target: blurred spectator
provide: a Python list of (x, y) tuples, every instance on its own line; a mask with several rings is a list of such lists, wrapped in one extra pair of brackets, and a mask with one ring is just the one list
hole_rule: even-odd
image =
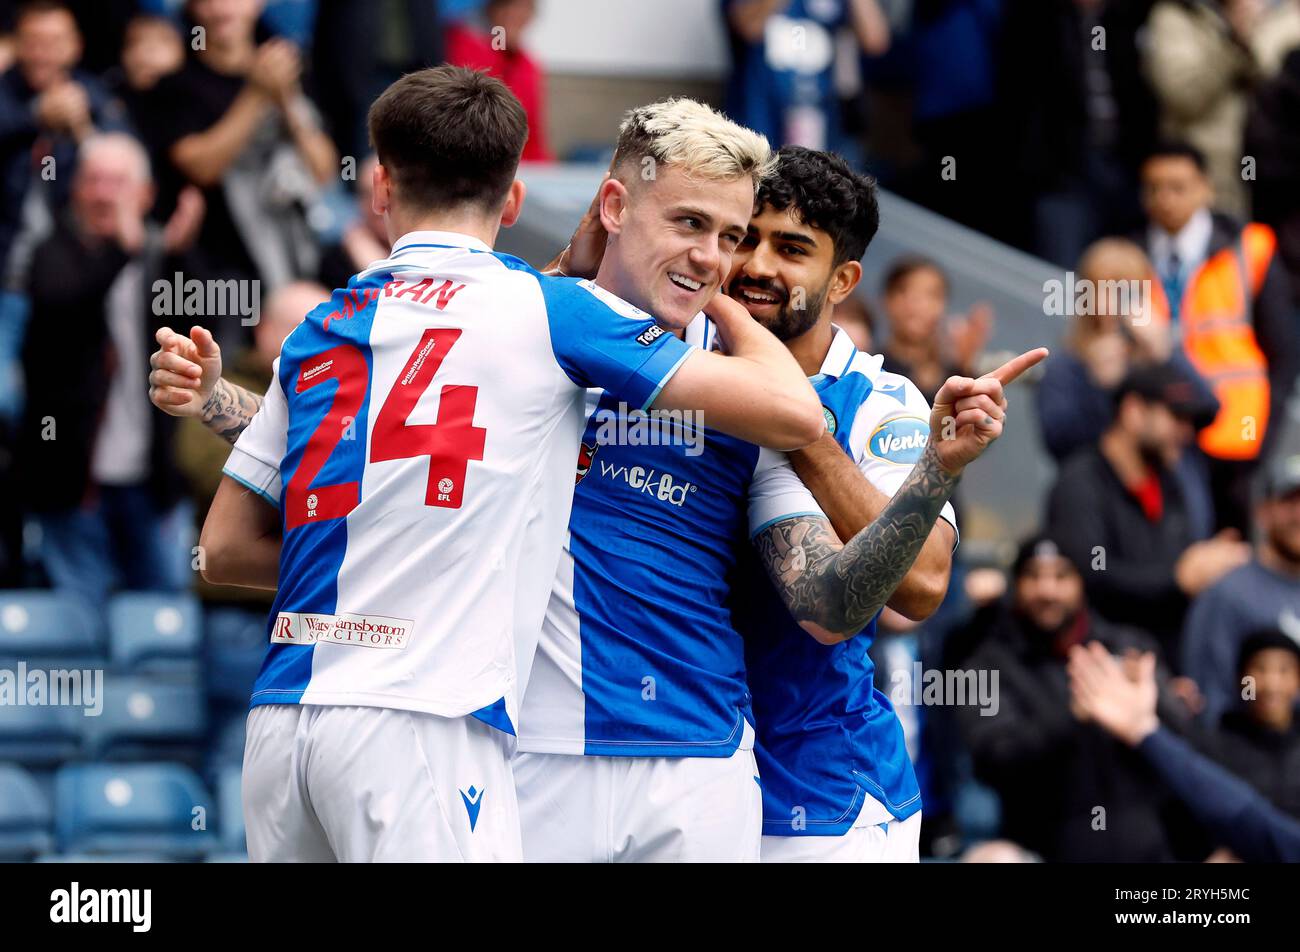
[(1250, 45), (1265, 7), (1262, 0), (1161, 0), (1153, 8), (1147, 25), (1146, 70), (1160, 106), (1160, 135), (1187, 141), (1205, 155), (1216, 208), (1239, 217), (1245, 216), (1248, 206), (1242, 174), (1242, 141), (1250, 90), (1260, 74)]
[[(1134, 313), (1142, 303), (1139, 296), (1125, 295), (1115, 301), (1130, 308), (1126, 313), (1111, 313), (1111, 295), (1094, 293), (1095, 313), (1072, 315), (1063, 348), (1056, 349), (1045, 365), (1038, 393), (1040, 422), (1044, 444), (1056, 462), (1062, 462), (1077, 450), (1096, 441), (1113, 417), (1113, 391), (1134, 363), (1162, 363), (1170, 357), (1171, 346), (1167, 326), (1152, 321), (1150, 313)], [(1155, 275), (1148, 258), (1139, 246), (1122, 239), (1107, 238), (1090, 245), (1078, 263), (1078, 282), (1087, 282), (1095, 289), (1107, 286), (1102, 282), (1123, 282), (1127, 289), (1132, 281), (1149, 281)]]
[(163, 524), (179, 497), (179, 481), (171, 462), (172, 420), (152, 410), (147, 395), (148, 360), (159, 321), (153, 314), (154, 280), (172, 270), (168, 256), (182, 250), (198, 231), (203, 206), (196, 196), (179, 204), (177, 214), (162, 232), (145, 219), (153, 198), (147, 154), (135, 139), (120, 133), (92, 137), (84, 141), (72, 186), (71, 215), (36, 249), (28, 285), (33, 310), (23, 353), (28, 395), (21, 437), (25, 500), (42, 527), (42, 560), (53, 586), (81, 593), (98, 605), (114, 587), (157, 590), (177, 588), (171, 547), (164, 543)]
[[(101, 75), (116, 64), (122, 47), (125, 27), (133, 15), (143, 6), (152, 5), (158, 8), (159, 0), (64, 0), (75, 17), (80, 31), (85, 41), (85, 50), (82, 62), (83, 68), (97, 75)], [(173, 7), (179, 4), (174, 0), (162, 0)]]
[(1215, 421), (1199, 434), (1199, 445), (1208, 458), (1218, 526), (1244, 530), (1249, 516), (1249, 483), (1258, 462), (1270, 445), (1270, 420), (1279, 421), (1300, 369), (1300, 346), (1285, 271), (1275, 254), (1276, 237), (1266, 225), (1241, 223), (1209, 209), (1212, 192), (1202, 156), (1194, 147), (1173, 143), (1158, 146), (1142, 167), (1144, 198), (1149, 220), (1144, 242), (1158, 274), (1153, 320), (1170, 323), (1171, 331), (1198, 374), (1211, 386), (1221, 406)]
[(1090, 605), (1108, 621), (1137, 627), (1155, 636), (1169, 661), (1177, 661), (1176, 645), (1189, 600), (1250, 559), (1250, 547), (1231, 532), (1198, 543), (1183, 488), (1173, 472), (1180, 456), (1189, 448), (1196, 431), (1213, 417), (1214, 405), (1207, 402), (1192, 380), (1172, 364), (1133, 368), (1116, 390), (1112, 420), (1096, 444), (1076, 452), (1061, 468), (1048, 501), (1047, 525), (1084, 576)]
[(185, 182), (168, 158), (167, 149), (171, 136), (166, 120), (155, 107), (153, 93), (159, 82), (180, 70), (185, 61), (185, 46), (173, 21), (163, 16), (141, 15), (133, 18), (126, 24), (120, 62), (106, 75), (111, 89), (127, 110), (132, 126), (148, 150), (158, 192), (154, 214), (158, 219), (170, 215), (175, 206), (176, 198)]
[(346, 156), (361, 157), (368, 151), (368, 134), (365, 123), (368, 107), (388, 85), (406, 73), (444, 62), (443, 29), (439, 19), (439, 0), (318, 0), (312, 55), (315, 100), (321, 106), (339, 149)]
[[(181, 70), (159, 82), (153, 100), (161, 126), (169, 130), (167, 146), (170, 159), (187, 179), (203, 189), (210, 208), (191, 265), (202, 279), (261, 279), (263, 294), (295, 279), (316, 274), (318, 250), (306, 219), (306, 210), (321, 188), (339, 175), (338, 157), (300, 83), (302, 65), (298, 48), (285, 39), (269, 39), (259, 45), (256, 32), (261, 0), (189, 0), (186, 10), (202, 30), (203, 44), (191, 52)], [(213, 329), (219, 341), (242, 328), (225, 321)]]
[[(1107, 238), (1090, 245), (1079, 264), (1078, 286), (1093, 291), (1091, 313), (1074, 315), (1062, 349), (1056, 350), (1046, 363), (1038, 392), (1038, 417), (1045, 447), (1059, 464), (1080, 449), (1097, 441), (1112, 418), (1114, 391), (1131, 366), (1161, 364), (1173, 358), (1209, 404), (1215, 397), (1179, 352), (1174, 354), (1168, 323), (1153, 320), (1152, 294), (1140, 291), (1153, 287), (1154, 269), (1142, 249), (1125, 239)], [(1176, 474), (1184, 495), (1194, 539), (1204, 538), (1214, 532), (1215, 516), (1205, 461), (1195, 452), (1183, 452), (1176, 463)]]
[(1253, 35), (1252, 49), (1262, 74), (1266, 77), (1273, 77), (1279, 72), (1287, 55), (1300, 46), (1300, 0), (1274, 0), (1273, 5), (1263, 13)]
[(537, 0), (487, 0), (480, 17), (472, 21), (454, 23), (447, 28), (445, 38), (447, 61), (451, 64), (490, 72), (507, 85), (523, 105), (528, 118), (529, 134), (522, 157), (524, 161), (553, 161), (547, 136), (545, 77), (541, 66), (522, 45), (523, 36), (536, 14)]
[(1273, 460), (1267, 469), (1263, 498), (1256, 507), (1256, 543), (1253, 558), (1202, 593), (1191, 606), (1182, 637), (1182, 670), (1198, 684), (1205, 703), (1202, 713), (1205, 723), (1213, 725), (1234, 706), (1242, 690), (1235, 674), (1242, 644), (1249, 635), (1260, 630), (1277, 629), (1300, 640), (1300, 454)]
[(868, 304), (862, 296), (854, 294), (848, 297), (834, 308), (833, 323), (843, 329), (850, 337), (859, 351), (870, 354), (875, 352), (874, 347), (876, 339), (875, 328), (875, 320)]
[[(1253, 203), (1256, 219), (1274, 228), (1277, 235), (1279, 252), (1287, 269), (1293, 305), (1300, 307), (1300, 137), (1295, 133), (1300, 127), (1300, 48), (1287, 57), (1278, 75), (1260, 90), (1247, 126), (1245, 150), (1257, 160), (1257, 177), (1254, 184)], [(1300, 0), (1293, 5), (1300, 12)]]
[[(987, 630), (964, 668), (999, 673), (996, 714), (968, 705), (958, 708), (978, 776), (997, 790), (1003, 804), (1003, 835), (1053, 861), (1162, 861), (1176, 854), (1166, 829), (1165, 796), (1139, 758), (1088, 723), (1071, 704), (1065, 664), (1071, 648), (1093, 640), (1114, 652), (1152, 648), (1151, 640), (1140, 632), (1110, 625), (1087, 609), (1081, 575), (1051, 535), (1037, 535), (1022, 544), (1014, 568), (1010, 603), (983, 614)], [(1182, 721), (1186, 715), (1173, 695), (1166, 695), (1164, 707), (1169, 717)], [(1104, 829), (1096, 826), (1098, 804), (1105, 807)]]
[(912, 26), (907, 41), (911, 54), (914, 90), (912, 116), (914, 134), (922, 153), (919, 176), (913, 191), (919, 201), (939, 213), (989, 234), (1004, 235), (1007, 216), (999, 184), (1007, 179), (1003, 144), (997, 132), (997, 59), (1004, 0), (913, 0)]
[[(263, 394), (270, 386), (274, 361), (279, 357), (284, 340), (310, 311), (330, 297), (330, 289), (312, 282), (293, 282), (274, 292), (260, 312), (260, 319), (253, 332), (254, 346), (241, 351), (229, 367), (223, 367), (222, 377), (257, 394)], [(230, 444), (216, 436), (195, 418), (179, 420), (175, 449), (176, 462), (187, 481), (195, 510), (195, 525), (201, 527), (222, 478), (222, 469), (230, 451)], [(211, 585), (199, 579), (198, 589), (201, 596), (270, 602), (265, 594), (253, 590)]]
[(126, 112), (95, 77), (77, 68), (82, 54), (82, 39), (71, 11), (57, 0), (31, 0), (20, 8), (15, 21), (15, 67), (0, 75), (0, 265), (7, 263), (18, 231), (27, 227), (39, 236), (49, 232), (49, 221), (63, 209), (75, 167), (77, 144), (96, 131), (125, 130)]
[(1199, 753), (1160, 723), (1155, 657), (1149, 653), (1124, 666), (1112, 659), (1102, 646), (1072, 649), (1069, 668), (1072, 701), (1081, 714), (1123, 743), (1137, 750), (1159, 777), (1210, 834), (1247, 862), (1300, 862), (1300, 822), (1277, 809), (1251, 787)]
[(876, 0), (720, 0), (732, 51), (732, 70), (727, 89), (726, 110), (734, 120), (765, 135), (773, 145), (798, 145), (852, 156), (858, 151), (843, 129), (840, 101), (835, 82), (838, 36), (851, 29), (864, 53), (877, 56), (888, 49), (890, 42), (889, 24)]
[(908, 377), (931, 403), (947, 377), (956, 374), (971, 375), (992, 330), (993, 314), (987, 305), (976, 306), (967, 316), (945, 320), (949, 289), (947, 275), (937, 263), (921, 256), (907, 255), (895, 260), (886, 271), (883, 290), (883, 304), (890, 333), (882, 349), (885, 371)]
[(356, 217), (344, 231), (337, 242), (324, 248), (322, 252), (319, 273), (319, 281), (330, 289), (345, 288), (350, 278), (377, 261), (387, 257), (391, 248), (382, 216), (375, 214), (372, 203), (373, 191), (373, 173), (378, 160), (371, 155), (362, 165), (356, 181)]
[(1155, 139), (1156, 101), (1141, 71), (1138, 35), (1154, 0), (1007, 0), (1001, 43), (999, 99), (1009, 140), (1005, 145), (1015, 173), (1016, 197), (1029, 203), (1027, 246), (1037, 254), (1066, 268), (1078, 260), (1086, 245), (1105, 234), (1123, 234), (1137, 228), (1142, 218), (1138, 194), (1138, 167)]
[(1206, 752), (1269, 799), (1272, 805), (1300, 819), (1300, 725), (1297, 721), (1296, 706), (1300, 699), (1300, 643), (1278, 630), (1265, 630), (1244, 639), (1236, 669), (1241, 684), (1250, 685), (1245, 697), (1223, 715), (1218, 731), (1210, 737)]

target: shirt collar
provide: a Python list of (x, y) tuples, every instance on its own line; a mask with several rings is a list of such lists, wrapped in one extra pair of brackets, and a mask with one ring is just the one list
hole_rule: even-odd
[(1176, 251), (1183, 269), (1190, 269), (1198, 267), (1206, 257), (1213, 231), (1213, 219), (1208, 209), (1198, 209), (1178, 233), (1171, 235), (1156, 226), (1152, 226), (1154, 237), (1151, 246), (1156, 258), (1156, 264), (1159, 269), (1165, 267), (1170, 254)]
[(856, 347), (848, 333), (837, 326), (832, 324), (834, 332), (831, 344), (819, 372), (829, 378), (837, 379), (847, 373), (858, 352)]
[(439, 231), (413, 231), (404, 235), (395, 242), (389, 258), (396, 257), (399, 253), (409, 249), (434, 246), (439, 247), (454, 247), (491, 253), (493, 249), (479, 238), (459, 233)]

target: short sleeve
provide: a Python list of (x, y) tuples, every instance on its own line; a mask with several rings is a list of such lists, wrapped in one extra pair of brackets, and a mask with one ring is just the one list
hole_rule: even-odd
[(647, 410), (693, 349), (656, 323), (645, 313), (591, 282), (539, 275), (545, 300), (553, 350), (560, 367), (575, 384), (583, 388), (599, 387), (635, 408)]
[(233, 448), (222, 472), (279, 509), (281, 505), (282, 487), (280, 469), (286, 450), (288, 421), (287, 403), (279, 378), (279, 358), (275, 362), (273, 379), (260, 408)]
[(748, 506), (749, 535), (752, 539), (777, 522), (801, 516), (825, 516), (812, 494), (794, 471), (784, 454), (762, 448), (750, 488)]
[[(904, 483), (921, 457), (929, 440), (931, 406), (919, 390), (906, 378), (892, 374), (880, 374), (872, 393), (859, 409), (854, 421), (850, 439), (854, 457), (865, 476), (876, 488), (892, 497)], [(946, 503), (940, 515), (957, 530), (956, 515), (951, 503)]]

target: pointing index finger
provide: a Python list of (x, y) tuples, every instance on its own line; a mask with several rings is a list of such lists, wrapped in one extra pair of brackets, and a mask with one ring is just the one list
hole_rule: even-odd
[(1004, 386), (1008, 385), (1029, 369), (1044, 360), (1049, 354), (1048, 348), (1039, 347), (1014, 358), (985, 376), (995, 378)]

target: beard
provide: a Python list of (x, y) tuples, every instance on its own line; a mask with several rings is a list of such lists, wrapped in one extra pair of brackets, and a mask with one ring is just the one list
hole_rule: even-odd
[(1282, 530), (1275, 530), (1269, 533), (1269, 541), (1276, 553), (1286, 562), (1295, 567), (1300, 567), (1300, 539), (1296, 539), (1294, 535)]
[(775, 295), (782, 300), (775, 318), (759, 322), (783, 343), (801, 336), (815, 325), (820, 316), (829, 292), (829, 281), (815, 292), (806, 296), (803, 309), (792, 308), (789, 295), (770, 281), (756, 281), (743, 279), (733, 283), (729, 291), (729, 297), (743, 287)]

